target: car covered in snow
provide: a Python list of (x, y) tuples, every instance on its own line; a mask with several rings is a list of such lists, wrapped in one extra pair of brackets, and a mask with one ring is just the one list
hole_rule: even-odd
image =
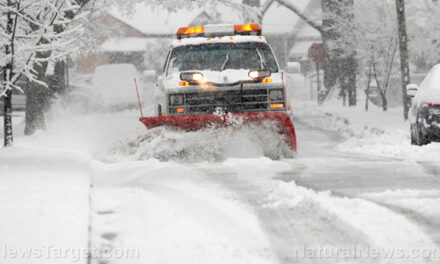
[[(95, 70), (92, 81), (94, 89), (94, 92), (97, 96), (97, 102), (101, 107), (109, 109), (122, 109), (132, 107), (136, 107), (138, 104), (136, 94), (134, 91), (135, 84), (134, 79), (138, 80), (138, 86), (142, 84), (142, 79), (141, 75), (133, 64), (109, 64), (98, 66)], [(139, 91), (142, 97), (143, 89), (140, 88)]]
[(231, 113), (278, 111), (286, 111), (290, 107), (286, 99), (290, 97), (285, 93), (283, 76), (272, 49), (261, 34), (261, 28), (256, 24), (246, 24), (244, 25), (209, 25), (202, 27), (195, 27), (181, 28), (177, 35), (178, 39), (173, 42), (165, 64), (163, 76), (159, 77), (158, 102), (158, 115), (168, 115), (209, 114), (216, 112)]
[(440, 141), (440, 64), (437, 64), (432, 68), (423, 81), (420, 86), (413, 84), (408, 85), (407, 89), (407, 93), (410, 98), (413, 98), (413, 104), (411, 108), (411, 143), (419, 146), (428, 144), (434, 141)]

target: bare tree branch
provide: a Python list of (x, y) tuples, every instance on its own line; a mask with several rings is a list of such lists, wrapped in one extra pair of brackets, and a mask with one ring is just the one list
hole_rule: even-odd
[(310, 18), (304, 13), (300, 10), (293, 4), (288, 0), (276, 0), (278, 3), (287, 8), (293, 12), (302, 19), (313, 28), (318, 31), (322, 34), (325, 34), (326, 32), (321, 25), (318, 24)]
[(264, 15), (275, 1), (276, 0), (267, 0), (266, 3), (265, 1), (261, 7), (261, 10), (260, 10), (263, 15), (264, 17)]

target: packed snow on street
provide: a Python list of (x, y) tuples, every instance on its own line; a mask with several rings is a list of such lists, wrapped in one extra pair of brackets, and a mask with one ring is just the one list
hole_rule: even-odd
[(440, 86), (439, 24), (440, 3), (426, 0), (355, 0), (211, 0), (207, 1), (71, 0), (0, 0), (0, 89), (2, 125), (0, 155), (0, 264), (167, 264), (171, 263), (192, 264), (309, 264), (440, 264)]

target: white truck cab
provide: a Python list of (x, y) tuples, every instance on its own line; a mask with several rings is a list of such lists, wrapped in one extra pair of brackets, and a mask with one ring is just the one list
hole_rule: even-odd
[(285, 88), (283, 74), (274, 55), (273, 50), (261, 34), (261, 27), (257, 24), (245, 24), (243, 25), (209, 25), (202, 27), (190, 27), (180, 28), (177, 34), (177, 39), (173, 41), (165, 63), (163, 73), (158, 79), (158, 88), (156, 92), (157, 112), (158, 116), (192, 115), (222, 113), (286, 112), (291, 109), (288, 92)]

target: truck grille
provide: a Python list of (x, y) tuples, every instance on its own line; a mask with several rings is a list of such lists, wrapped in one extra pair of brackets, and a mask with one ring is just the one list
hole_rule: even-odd
[(246, 90), (217, 91), (213, 92), (192, 92), (183, 94), (184, 100), (184, 104), (179, 106), (169, 106), (170, 114), (177, 114), (177, 108), (183, 107), (185, 110), (185, 114), (210, 113), (214, 113), (219, 107), (226, 113), (260, 112), (268, 111), (269, 107), (268, 89), (250, 89)]

